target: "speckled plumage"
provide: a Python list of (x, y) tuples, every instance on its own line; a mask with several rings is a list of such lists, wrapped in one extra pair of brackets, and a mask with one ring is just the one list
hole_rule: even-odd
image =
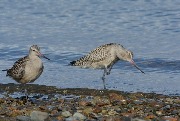
[(7, 75), (5, 76), (9, 76), (16, 80), (21, 80), (25, 72), (25, 70), (26, 62), (29, 61), (28, 56), (24, 56), (26, 57), (21, 58), (17, 61), (16, 61), (11, 69), (7, 70)]
[(132, 61), (133, 56), (133, 52), (124, 48), (122, 45), (114, 43), (112, 43), (108, 44), (102, 45), (98, 47), (92, 51), (88, 54), (75, 61), (70, 62), (70, 65), (74, 66), (78, 66), (82, 68), (89, 68), (100, 69), (104, 69), (104, 71), (102, 79), (104, 84), (104, 88), (106, 88), (105, 85), (105, 75), (109, 75), (112, 68), (115, 63), (120, 60), (128, 61), (132, 63), (135, 67), (139, 69), (135, 64), (133, 60)]
[[(114, 51), (111, 50), (114, 49), (118, 47), (122, 49), (122, 50), (126, 50), (125, 49), (122, 45), (114, 43), (109, 43), (111, 44), (106, 44), (98, 47), (92, 51), (88, 54), (75, 61), (70, 62), (71, 65), (74, 66), (79, 66), (83, 68), (106, 68), (110, 66), (110, 65), (115, 63), (115, 62), (119, 60), (119, 58), (115, 55)], [(97, 67), (99, 66), (98, 65), (103, 65), (101, 66)], [(93, 65), (97, 65), (97, 66), (93, 66)]]
[(8, 76), (12, 78), (19, 83), (26, 84), (24, 83), (29, 83), (33, 82), (42, 74), (43, 70), (44, 67), (42, 62), (40, 58), (40, 56), (44, 57), (48, 59), (48, 58), (44, 56), (40, 53), (40, 48), (36, 45), (32, 45), (34, 46), (31, 46), (29, 50), (29, 54), (28, 55), (24, 57), (19, 59), (19, 60), (15, 62), (12, 68), (5, 70), (2, 71), (7, 71), (7, 75), (5, 76)]

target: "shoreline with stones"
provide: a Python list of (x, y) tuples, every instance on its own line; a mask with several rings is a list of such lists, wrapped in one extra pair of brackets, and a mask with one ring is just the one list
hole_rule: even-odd
[[(144, 93), (140, 92), (134, 93), (130, 93), (114, 90), (101, 90), (81, 88), (73, 88), (65, 89), (57, 88), (53, 86), (49, 86), (32, 84), (27, 84), (23, 85), (10, 83), (11, 84), (0, 84), (0, 121), (29, 121), (33, 120), (40, 121), (76, 121), (80, 120), (87, 121), (143, 121), (150, 120), (157, 121), (155, 120), (168, 121), (180, 121), (180, 96), (171, 96), (159, 94), (151, 93)], [(27, 89), (27, 96), (21, 91)]]

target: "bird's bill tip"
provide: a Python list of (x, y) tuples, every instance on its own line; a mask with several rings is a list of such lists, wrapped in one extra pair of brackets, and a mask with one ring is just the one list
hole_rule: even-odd
[(1, 71), (8, 71), (8, 69), (4, 69)]
[(48, 60), (51, 60), (49, 58), (43, 55), (41, 55), (42, 57)]
[(38, 53), (39, 55), (40, 56), (48, 60), (50, 60), (50, 59), (41, 53), (40, 52)]
[(140, 69), (135, 63), (133, 60), (128, 61), (139, 70), (142, 71), (140, 72), (145, 74), (145, 72)]

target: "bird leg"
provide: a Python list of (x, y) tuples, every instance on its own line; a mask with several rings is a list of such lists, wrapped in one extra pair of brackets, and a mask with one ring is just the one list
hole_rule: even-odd
[(28, 94), (27, 89), (24, 89), (25, 92), (23, 93), (25, 93), (26, 101), (28, 101)]
[(111, 66), (107, 69), (106, 74), (107, 75), (109, 75), (113, 66)]
[(105, 76), (107, 73), (107, 68), (105, 68), (104, 71), (102, 78), (104, 87), (104, 89), (106, 89), (105, 82)]
[(28, 93), (26, 88), (23, 87), (26, 87), (26, 84), (20, 84), (23, 88), (21, 92), (24, 93), (24, 96), (22, 97), (26, 97), (21, 99), (26, 99), (24, 100), (28, 101)]

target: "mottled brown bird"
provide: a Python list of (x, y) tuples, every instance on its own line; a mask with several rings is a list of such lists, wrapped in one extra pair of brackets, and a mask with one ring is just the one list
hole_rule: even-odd
[(88, 54), (75, 61), (70, 62), (70, 65), (74, 66), (78, 66), (82, 68), (87, 68), (100, 69), (104, 69), (104, 72), (102, 77), (104, 88), (105, 89), (106, 89), (105, 82), (105, 76), (110, 74), (110, 72), (113, 66), (117, 61), (121, 60), (130, 62), (133, 65), (139, 70), (143, 73), (144, 73), (135, 63), (133, 60), (133, 52), (124, 48), (122, 45), (114, 43), (109, 43), (111, 44), (106, 44), (98, 47), (94, 50), (92, 51)]
[(1, 71), (7, 71), (7, 75), (5, 76), (8, 76), (12, 78), (17, 82), (23, 84), (27, 83), (31, 83), (33, 82), (42, 74), (44, 66), (43, 67), (43, 63), (40, 58), (41, 57), (43, 57), (49, 60), (50, 60), (50, 59), (46, 57), (42, 54), (40, 52), (40, 47), (36, 46), (38, 45), (34, 45), (32, 46), (31, 46), (29, 50), (29, 54), (28, 55), (24, 57), (19, 59), (19, 60), (14, 63), (13, 67), (9, 69), (3, 70)]

